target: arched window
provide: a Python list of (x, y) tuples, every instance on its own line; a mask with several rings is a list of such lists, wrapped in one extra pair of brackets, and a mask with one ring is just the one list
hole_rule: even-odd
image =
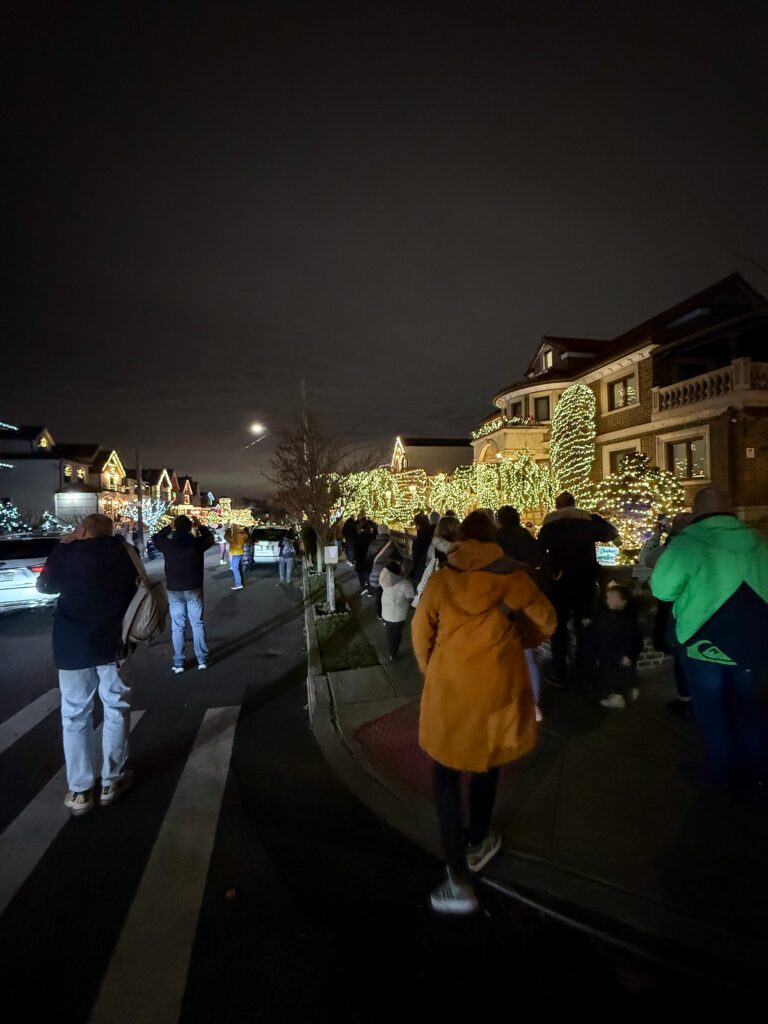
[(497, 444), (493, 441), (488, 441), (481, 450), (479, 461), (481, 462), (495, 462), (499, 450)]

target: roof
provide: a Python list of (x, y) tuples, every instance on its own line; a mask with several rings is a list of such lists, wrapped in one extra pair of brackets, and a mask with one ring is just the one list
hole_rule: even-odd
[(465, 438), (454, 439), (436, 438), (401, 437), (401, 442), (404, 447), (458, 447), (471, 446), (469, 439)]
[[(141, 474), (143, 482), (147, 483), (151, 486), (155, 486), (159, 483), (162, 476), (165, 471), (164, 469), (142, 468)], [(136, 468), (125, 468), (125, 478), (135, 480), (136, 478)]]
[(56, 455), (65, 458), (70, 458), (83, 461), (93, 461), (100, 449), (99, 443), (63, 443), (55, 445), (53, 450)]
[(33, 440), (39, 436), (46, 429), (45, 425), (22, 425), (16, 430), (4, 429), (0, 430), (0, 439), (27, 440)]
[(715, 322), (715, 326), (739, 315), (737, 309), (763, 307), (768, 313), (768, 301), (738, 273), (734, 273), (669, 308), (610, 340), (568, 339), (545, 336), (536, 348), (537, 353), (543, 341), (555, 344), (567, 343), (571, 351), (581, 351), (573, 346), (579, 342), (592, 343), (602, 347), (595, 357), (561, 369), (524, 377), (496, 392), (495, 398), (524, 387), (550, 382), (567, 382), (616, 359), (630, 354), (646, 344), (666, 345), (681, 339), (705, 326), (713, 326), (711, 319), (679, 322), (686, 314), (700, 310), (703, 316), (711, 317), (714, 307), (731, 308), (731, 314)]

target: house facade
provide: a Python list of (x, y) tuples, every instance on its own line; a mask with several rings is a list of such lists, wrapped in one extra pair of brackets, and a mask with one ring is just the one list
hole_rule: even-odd
[(576, 381), (589, 385), (596, 398), (596, 457), (591, 474), (595, 484), (618, 469), (621, 458), (630, 451), (645, 452), (652, 463), (675, 474), (683, 484), (689, 505), (700, 488), (714, 483), (728, 489), (740, 516), (750, 522), (764, 522), (768, 516), (768, 301), (736, 273), (615, 338), (606, 340), (542, 337), (523, 378), (499, 391), (493, 400), (496, 411), (472, 433), (475, 462), (511, 457), (528, 447), (537, 460), (548, 460), (552, 416), (565, 389)]

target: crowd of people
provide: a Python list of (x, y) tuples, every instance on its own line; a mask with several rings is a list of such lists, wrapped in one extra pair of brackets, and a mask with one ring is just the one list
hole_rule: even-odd
[[(471, 879), (497, 853), (502, 840), (490, 826), (500, 768), (533, 750), (541, 713), (540, 646), (551, 638), (551, 663), (546, 678), (554, 685), (588, 689), (597, 678), (602, 706), (612, 711), (625, 708), (638, 698), (637, 662), (643, 643), (633, 590), (613, 580), (601, 586), (595, 544), (618, 539), (616, 527), (599, 516), (578, 508), (571, 494), (562, 493), (535, 538), (513, 508), (474, 511), (462, 521), (452, 512), (417, 516), (411, 549), (384, 524), (376, 525), (364, 514), (346, 520), (340, 532), (347, 558), (386, 629), (390, 658), (397, 657), (410, 615), (413, 651), (424, 676), (419, 742), (434, 763), (434, 795), (447, 865), (445, 878), (430, 899), (439, 912), (469, 913), (478, 907)], [(712, 780), (734, 792), (759, 793), (768, 774), (768, 543), (736, 516), (726, 493), (711, 486), (698, 492), (692, 512), (651, 538), (641, 558), (652, 571), (649, 587), (659, 603), (654, 634), (657, 644), (674, 654), (677, 695), (670, 709), (695, 718)], [(109, 806), (134, 780), (126, 766), (130, 692), (117, 667), (126, 609), (136, 594), (138, 558), (105, 515), (90, 515), (51, 552), (38, 583), (40, 591), (58, 594), (52, 643), (59, 676), (68, 791), (64, 802), (74, 816), (86, 813), (96, 804), (96, 774), (91, 751), (94, 699), (98, 692), (104, 707), (103, 753), (98, 803)], [(204, 552), (218, 543), (220, 560), (231, 565), (234, 591), (243, 588), (243, 573), (252, 562), (253, 533), (235, 525), (213, 531), (180, 515), (152, 539), (164, 558), (172, 628), (173, 672), (184, 671), (184, 632), (189, 621), (198, 668), (206, 669), (208, 656), (204, 621)], [(290, 584), (298, 545), (312, 559), (312, 538), (284, 530), (279, 541), (279, 585)], [(460, 777), (469, 773), (469, 805), (465, 816)]]

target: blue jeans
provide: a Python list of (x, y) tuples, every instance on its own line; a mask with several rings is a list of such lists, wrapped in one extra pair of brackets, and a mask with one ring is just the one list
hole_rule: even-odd
[(686, 667), (697, 726), (700, 732), (708, 771), (716, 782), (728, 784), (749, 783), (768, 779), (768, 669), (749, 669), (712, 664), (688, 657)]
[(240, 565), (241, 563), (242, 555), (230, 555), (230, 565), (234, 578), (234, 582), (236, 586), (242, 586), (243, 582)]
[(94, 763), (95, 759), (93, 717), (94, 698), (97, 690), (103, 705), (104, 717), (102, 741), (103, 755), (101, 777), (103, 785), (112, 784), (124, 776), (128, 752), (130, 688), (120, 677), (115, 663), (95, 667), (73, 670), (59, 670), (64, 749), (68, 786), (73, 792), (83, 792), (93, 787), (95, 779)]
[(168, 591), (169, 606), (172, 624), (172, 638), (174, 654), (173, 663), (175, 667), (183, 667), (185, 650), (185, 627), (188, 618), (191, 626), (195, 654), (199, 664), (205, 664), (208, 656), (203, 613), (204, 606), (202, 589), (181, 591)]
[(293, 557), (289, 557), (279, 556), (279, 569), (280, 581), (290, 583), (292, 579), (294, 559)]

